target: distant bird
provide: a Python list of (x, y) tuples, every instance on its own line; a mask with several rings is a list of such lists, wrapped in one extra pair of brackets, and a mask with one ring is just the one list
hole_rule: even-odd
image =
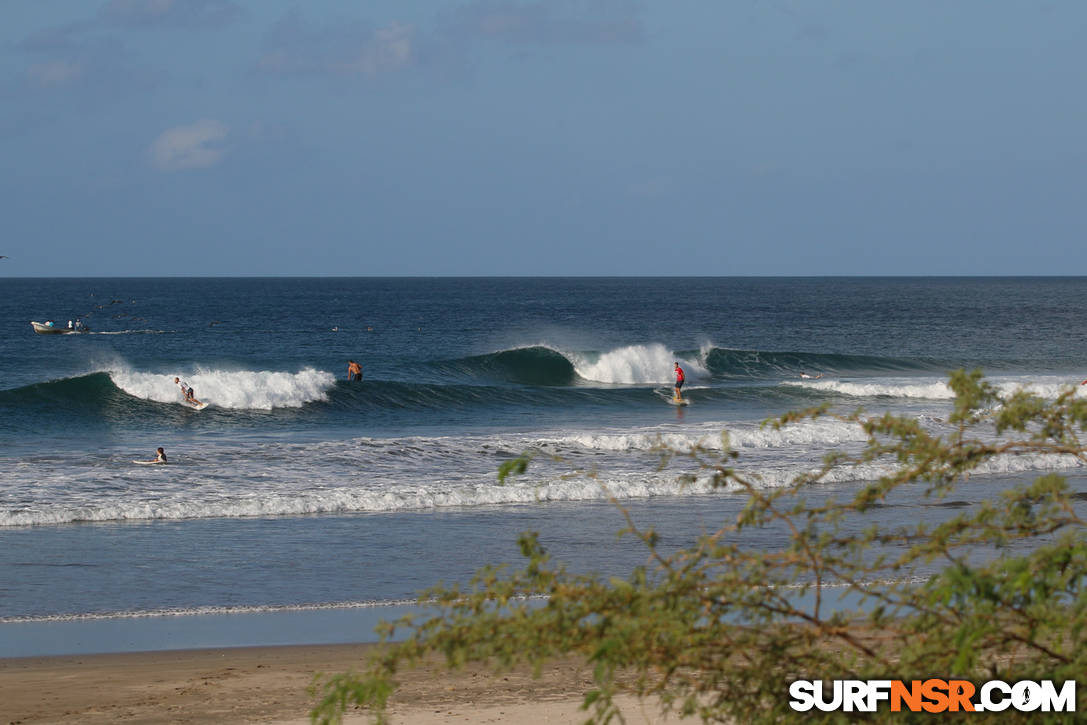
[(8, 257), (4, 255), (0, 255), (0, 259), (4, 259), (8, 258)]

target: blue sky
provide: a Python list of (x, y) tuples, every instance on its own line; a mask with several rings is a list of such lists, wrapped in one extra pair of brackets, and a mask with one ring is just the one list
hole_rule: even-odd
[(1087, 268), (1087, 4), (1079, 0), (704, 0), (540, 0), (305, 2), (218, 0), (8, 0), (0, 4), (0, 213), (1, 276), (322, 275), (662, 275), (1083, 274)]

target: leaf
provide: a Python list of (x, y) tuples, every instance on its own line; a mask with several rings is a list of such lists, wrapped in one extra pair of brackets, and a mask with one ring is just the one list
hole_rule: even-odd
[(499, 467), (497, 475), (500, 484), (504, 484), (506, 479), (512, 475), (522, 475), (527, 471), (528, 465), (532, 457), (530, 454), (526, 453), (516, 458), (503, 462)]

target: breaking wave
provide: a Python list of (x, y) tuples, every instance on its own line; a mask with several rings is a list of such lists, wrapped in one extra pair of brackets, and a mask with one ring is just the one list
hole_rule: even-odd
[(729, 349), (708, 345), (696, 351), (673, 351), (658, 342), (618, 347), (607, 351), (570, 351), (544, 344), (511, 348), (492, 353), (433, 364), (440, 371), (463, 376), (531, 385), (560, 386), (578, 383), (598, 383), (620, 385), (654, 385), (670, 383), (673, 379), (673, 363), (679, 361), (691, 378), (710, 380), (771, 380), (797, 377), (803, 373), (836, 375), (865, 373), (880, 374), (944, 370), (949, 366), (930, 361), (915, 361), (884, 357)]
[[(53, 406), (71, 413), (95, 414), (106, 409), (114, 410), (149, 403), (169, 404), (180, 403), (182, 396), (172, 374), (142, 372), (129, 369), (116, 369), (67, 378), (37, 383), (0, 392), (0, 403), (14, 407), (39, 406)], [(297, 408), (313, 402), (327, 400), (329, 391), (337, 382), (331, 373), (308, 368), (295, 373), (274, 371), (233, 371), (202, 369), (180, 375), (194, 390), (197, 398), (222, 409), (247, 410), (270, 410), (278, 408)]]
[[(311, 402), (328, 400), (328, 390), (335, 384), (335, 377), (329, 372), (307, 368), (295, 373), (272, 371), (231, 371), (199, 369), (182, 377), (194, 390), (195, 397), (219, 408), (243, 410), (271, 410), (275, 408), (297, 408)], [(120, 389), (135, 398), (162, 403), (176, 403), (179, 399), (179, 388), (173, 381), (174, 376), (126, 370), (116, 370), (108, 373), (111, 380)]]

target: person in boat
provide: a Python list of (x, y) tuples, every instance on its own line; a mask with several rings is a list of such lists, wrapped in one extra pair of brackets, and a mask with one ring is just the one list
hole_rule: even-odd
[(71, 330), (75, 329), (72, 320), (69, 320), (67, 326), (69, 330)]
[(682, 399), (681, 390), (685, 381), (685, 374), (677, 360), (674, 364), (674, 369), (676, 376), (674, 391), (674, 397), (677, 401)]
[(353, 360), (348, 360), (347, 375), (348, 373), (348, 381), (361, 381), (363, 377), (361, 365), (357, 362)]
[(45, 326), (50, 328), (54, 327), (54, 321), (52, 320), (46, 320), (44, 324)]

